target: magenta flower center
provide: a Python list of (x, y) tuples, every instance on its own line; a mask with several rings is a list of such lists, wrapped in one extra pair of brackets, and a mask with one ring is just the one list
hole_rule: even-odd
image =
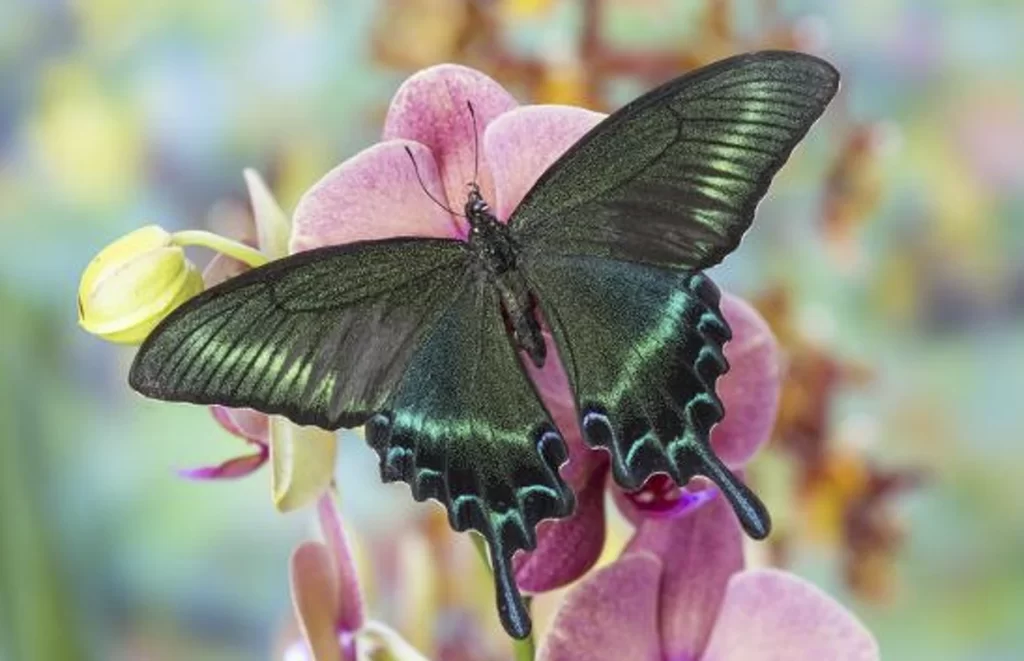
[(641, 514), (657, 518), (672, 518), (697, 507), (714, 497), (715, 490), (711, 488), (705, 488), (698, 490), (683, 489), (676, 485), (670, 477), (664, 474), (655, 474), (650, 477), (641, 489), (635, 492), (624, 494), (627, 498)]

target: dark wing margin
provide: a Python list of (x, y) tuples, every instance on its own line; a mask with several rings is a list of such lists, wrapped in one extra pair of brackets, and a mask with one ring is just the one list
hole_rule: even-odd
[(757, 204), (791, 152), (821, 114), (838, 89), (839, 75), (831, 65), (810, 55), (781, 51), (766, 51), (732, 57), (684, 75), (636, 99), (591, 130), (543, 174), (512, 215), (509, 223), (527, 250), (550, 253), (595, 255), (695, 271), (700, 271), (720, 261), (735, 248), (752, 221)]
[(142, 394), (160, 399), (253, 408), (271, 414), (282, 414), (297, 423), (331, 429), (360, 425), (390, 397), (421, 337), (457, 295), (469, 264), (462, 242), (441, 239), (396, 239), (324, 248), (300, 253), (242, 274), (204, 292), (179, 307), (149, 335), (136, 356), (129, 377), (130, 385)]
[(382, 411), (367, 424), (367, 439), (380, 456), (382, 479), (407, 481), (417, 501), (435, 497), (447, 506), (451, 526), (456, 530), (477, 529), (488, 541), (500, 616), (506, 631), (521, 639), (530, 633), (531, 623), (515, 581), (510, 559), (518, 549), (532, 550), (536, 545), (535, 527), (542, 519), (568, 516), (574, 506), (574, 495), (558, 474), (559, 466), (568, 458), (565, 445), (538, 397), (509, 338), (497, 291), (480, 279), (473, 279), (441, 318), (408, 365), (405, 377)]
[(706, 275), (587, 256), (555, 257), (526, 265), (527, 277), (548, 322), (574, 392), (585, 441), (610, 452), (613, 477), (624, 490), (638, 490), (652, 473), (667, 473), (680, 486), (697, 473), (708, 477), (724, 492), (748, 534), (757, 539), (766, 537), (771, 523), (763, 503), (716, 457), (709, 443), (711, 429), (725, 414), (715, 388), (717, 378), (729, 369), (722, 347), (732, 334), (719, 308), (719, 291)]

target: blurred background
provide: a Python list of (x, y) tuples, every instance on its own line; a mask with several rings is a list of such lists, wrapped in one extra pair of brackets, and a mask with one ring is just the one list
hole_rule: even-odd
[[(286, 210), (329, 168), (376, 140), (390, 96), (404, 77), (429, 64), (453, 60), (489, 72), (523, 102), (566, 103), (610, 111), (656, 83), (732, 53), (764, 47), (795, 48), (824, 55), (844, 73), (844, 91), (777, 180), (743, 246), (715, 275), (727, 287), (755, 301), (781, 338), (788, 367), (778, 428), (750, 471), (779, 523), (770, 543), (757, 547), (758, 561), (784, 566), (818, 583), (855, 611), (878, 636), (886, 660), (1007, 660), (1024, 658), (1024, 140), (1024, 4), (1016, 0), (734, 0), (152, 0), (4, 0), (0, 13), (0, 660), (101, 659), (273, 659), (288, 626), (287, 558), (293, 545), (313, 532), (309, 512), (278, 516), (270, 503), (267, 471), (233, 483), (191, 483), (177, 477), (174, 469), (222, 460), (245, 449), (201, 408), (144, 401), (125, 385), (131, 350), (108, 345), (77, 328), (75, 299), (79, 273), (96, 252), (119, 235), (147, 223), (228, 231), (249, 213), (241, 170), (252, 166), (264, 174)], [(438, 659), (508, 658), (483, 579), (481, 605), (429, 574), (430, 558), (473, 551), (466, 540), (450, 536), (429, 505), (412, 506), (405, 486), (380, 486), (373, 455), (355, 434), (345, 433), (337, 470), (344, 510), (363, 562), (372, 610)]]

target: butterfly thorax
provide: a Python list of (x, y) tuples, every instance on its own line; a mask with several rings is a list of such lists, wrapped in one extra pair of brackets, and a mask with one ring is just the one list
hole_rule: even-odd
[(536, 315), (533, 298), (521, 271), (517, 269), (518, 247), (508, 228), (495, 217), (475, 184), (471, 184), (469, 197), (465, 206), (465, 213), (470, 225), (468, 241), (469, 246), (486, 278), (497, 287), (505, 313), (517, 346), (528, 354), (536, 367), (543, 367), (546, 355), (546, 347)]

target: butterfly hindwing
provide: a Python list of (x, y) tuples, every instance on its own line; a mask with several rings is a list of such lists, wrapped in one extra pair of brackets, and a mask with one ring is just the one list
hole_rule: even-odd
[(588, 443), (610, 451), (614, 479), (626, 490), (637, 490), (653, 472), (667, 473), (680, 485), (697, 473), (711, 478), (729, 498), (750, 535), (762, 539), (769, 530), (768, 514), (758, 499), (728, 471), (709, 446), (710, 430), (725, 413), (715, 390), (716, 379), (729, 368), (722, 349), (731, 332), (719, 308), (719, 290), (704, 274), (587, 256), (561, 256), (524, 266), (548, 322), (576, 398), (581, 426)]
[(511, 557), (519, 549), (533, 549), (536, 543), (534, 528), (541, 519), (567, 516), (573, 510), (574, 496), (557, 471), (567, 456), (564, 444), (537, 396), (510, 341), (496, 289), (482, 281), (471, 282), (441, 318), (408, 365), (403, 380), (382, 411), (367, 427), (367, 439), (380, 455), (382, 477), (387, 481), (400, 479), (410, 484), (415, 499), (435, 498), (447, 505), (451, 526), (457, 530), (476, 529), (488, 540), (496, 584), (499, 612), (506, 629), (517, 638), (528, 634), (530, 623), (511, 570)]
[(367, 438), (380, 456), (383, 479), (407, 481), (418, 501), (433, 497), (445, 504), (455, 530), (477, 529), (488, 540), (494, 570), (500, 615), (509, 633), (523, 638), (531, 626), (510, 567), (514, 552), (535, 547), (535, 526), (541, 519), (567, 516), (573, 509), (574, 496), (557, 472), (567, 455), (564, 445), (529, 381), (508, 336), (497, 291), (471, 263), (463, 242), (429, 239), (398, 239), (314, 250), (279, 260), (222, 283), (182, 305), (154, 330), (137, 353), (129, 383), (143, 394), (161, 399), (252, 408), (328, 429), (367, 424)]
[(838, 88), (838, 74), (832, 66), (816, 57), (794, 52), (760, 52), (729, 58), (682, 76), (642, 96), (597, 125), (541, 176), (508, 221), (527, 251), (603, 256), (696, 271), (712, 266), (735, 248), (752, 221), (755, 209), (776, 172), (822, 112)]

